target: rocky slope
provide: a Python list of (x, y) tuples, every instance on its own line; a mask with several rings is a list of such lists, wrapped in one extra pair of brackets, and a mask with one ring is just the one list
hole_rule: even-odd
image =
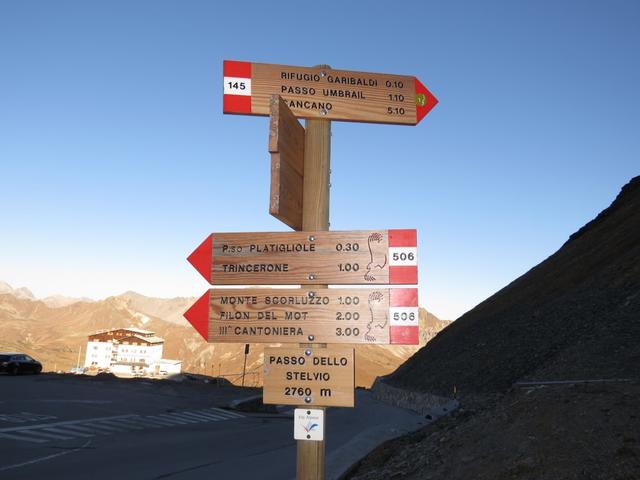
[(568, 239), (559, 251), (457, 320), (385, 380), (388, 384), (408, 390), (451, 396), (455, 386), (463, 407), (455, 415), (438, 422), (413, 435), (388, 444), (374, 452), (351, 477), (360, 479), (417, 478), (444, 479), (633, 479), (640, 478), (640, 300), (640, 176), (624, 187), (612, 205)]
[(460, 318), (400, 368), (389, 380), (392, 385), (435, 393), (450, 394), (455, 384), (461, 393), (504, 392), (515, 382), (526, 378), (571, 379), (626, 377), (638, 375), (640, 322), (640, 177), (636, 177), (622, 191), (612, 205), (573, 235), (556, 253)]
[(481, 405), (464, 406), (453, 414), (413, 434), (386, 444), (367, 457), (355, 472), (348, 477), (353, 480), (423, 479), (438, 480), (536, 480), (547, 479), (578, 480), (635, 480), (640, 478), (640, 448), (639, 444), (640, 418), (637, 401), (640, 396), (640, 383), (626, 383), (551, 385), (544, 388), (518, 389)]

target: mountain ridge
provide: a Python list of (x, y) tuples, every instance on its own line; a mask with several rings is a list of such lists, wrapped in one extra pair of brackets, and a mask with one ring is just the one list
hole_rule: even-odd
[[(625, 186), (610, 206), (570, 237), (558, 251), (462, 316), (386, 380), (394, 386), (449, 396), (455, 387), (458, 391), (473, 393), (504, 392), (516, 381), (535, 376), (538, 370), (558, 379), (569, 374), (590, 378), (611, 376), (616, 372), (634, 376), (627, 366), (634, 364), (635, 348), (628, 347), (632, 335), (640, 335), (637, 313), (640, 294), (640, 177), (636, 177)], [(599, 351), (598, 341), (605, 342), (619, 357), (599, 353), (599, 359), (587, 365), (585, 359), (594, 354), (586, 350), (586, 344)], [(575, 366), (564, 372), (554, 370), (550, 365), (572, 349)], [(583, 352), (583, 360), (578, 353), (581, 347)]]

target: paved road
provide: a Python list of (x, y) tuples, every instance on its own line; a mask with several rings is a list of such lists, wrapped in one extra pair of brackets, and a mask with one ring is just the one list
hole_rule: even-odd
[[(290, 414), (256, 414), (231, 411), (223, 407), (233, 400), (256, 392), (233, 388), (218, 388), (200, 383), (178, 384), (168, 381), (158, 382), (103, 380), (81, 377), (42, 376), (0, 377), (0, 478), (25, 480), (47, 478), (95, 480), (119, 478), (146, 479), (270, 479), (285, 480), (295, 477), (295, 442), (292, 437), (293, 421)], [(392, 408), (374, 401), (367, 392), (358, 391), (356, 409), (330, 409), (327, 413), (327, 478), (334, 478), (348, 466), (383, 440), (424, 425), (424, 418), (404, 410)]]

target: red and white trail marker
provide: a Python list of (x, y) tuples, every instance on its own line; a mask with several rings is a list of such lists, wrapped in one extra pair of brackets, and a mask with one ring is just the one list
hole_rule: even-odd
[(390, 296), (389, 319), (390, 324), (389, 328), (390, 344), (416, 345), (419, 344), (419, 320), (418, 289), (390, 289)]

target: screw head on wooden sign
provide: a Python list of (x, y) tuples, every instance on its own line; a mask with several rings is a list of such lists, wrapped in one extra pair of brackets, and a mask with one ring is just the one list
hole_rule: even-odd
[(390, 344), (417, 345), (419, 341), (419, 313), (417, 288), (342, 289), (321, 289), (316, 292), (299, 289), (223, 289), (217, 288), (207, 292), (185, 313), (185, 317), (209, 343), (303, 343), (308, 342), (354, 344)]
[(353, 407), (355, 382), (354, 349), (341, 347), (319, 348), (281, 347), (273, 348), (267, 347), (264, 351), (264, 377), (263, 400), (265, 404)]
[(269, 96), (280, 94), (296, 117), (363, 122), (415, 125), (439, 102), (418, 79), (412, 76), (361, 72), (329, 69), (318, 67), (300, 67), (225, 60), (223, 67), (223, 113), (258, 115), (269, 115)]
[(290, 232), (252, 233), (217, 233), (210, 235), (187, 259), (208, 282), (214, 285), (326, 284), (349, 285), (417, 284), (417, 238), (415, 229), (398, 230)]

